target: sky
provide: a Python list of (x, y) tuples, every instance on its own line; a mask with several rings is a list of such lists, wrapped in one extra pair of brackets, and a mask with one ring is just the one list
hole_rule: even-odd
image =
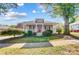
[(51, 17), (48, 13), (43, 7), (42, 5), (34, 3), (26, 3), (24, 4), (22, 3), (17, 4), (20, 6), (18, 8), (14, 8), (10, 9), (9, 10), (6, 15), (2, 15), (4, 14), (0, 15), (0, 24), (9, 25), (15, 25), (22, 22), (31, 21), (36, 19), (37, 18), (42, 18), (47, 21), (50, 21), (59, 23), (63, 23), (63, 18), (62, 17), (58, 17), (54, 18), (56, 17)]

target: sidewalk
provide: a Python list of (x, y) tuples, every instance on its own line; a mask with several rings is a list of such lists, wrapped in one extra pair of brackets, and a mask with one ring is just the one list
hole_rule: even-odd
[[(6, 39), (13, 38), (15, 36), (2, 36), (1, 38), (0, 36), (0, 40), (5, 40)], [(21, 35), (16, 35), (15, 37), (19, 37), (23, 35)]]

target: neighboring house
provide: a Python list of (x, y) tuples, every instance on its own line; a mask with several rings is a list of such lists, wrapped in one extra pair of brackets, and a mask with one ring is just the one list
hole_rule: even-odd
[(0, 23), (0, 31), (6, 30), (10, 27), (7, 25), (1, 25)]
[(23, 29), (26, 33), (29, 29), (30, 30), (37, 33), (37, 35), (42, 35), (42, 31), (43, 32), (46, 30), (52, 30), (54, 34), (55, 32), (56, 34), (56, 30), (57, 26), (55, 26), (59, 24), (54, 22), (48, 21), (43, 20), (45, 19), (37, 19), (33, 21), (29, 21), (17, 24), (17, 28)]
[(73, 32), (79, 32), (79, 21), (75, 22), (71, 24), (70, 25), (70, 30)]

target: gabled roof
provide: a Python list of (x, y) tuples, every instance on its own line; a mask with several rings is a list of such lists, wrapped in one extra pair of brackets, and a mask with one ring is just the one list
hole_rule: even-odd
[[(51, 21), (46, 21), (42, 19), (41, 20), (43, 20), (44, 22), (35, 22), (38, 21), (38, 19), (35, 20), (34, 21), (27, 21), (27, 22), (23, 22), (18, 24), (36, 24), (36, 23), (53, 24), (54, 25), (59, 24), (55, 22), (51, 22)], [(40, 19), (39, 20), (40, 20)]]

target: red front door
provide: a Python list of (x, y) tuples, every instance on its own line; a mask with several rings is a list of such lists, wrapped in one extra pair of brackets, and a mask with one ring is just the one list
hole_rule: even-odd
[(42, 25), (37, 25), (37, 32), (41, 32), (42, 30)]

